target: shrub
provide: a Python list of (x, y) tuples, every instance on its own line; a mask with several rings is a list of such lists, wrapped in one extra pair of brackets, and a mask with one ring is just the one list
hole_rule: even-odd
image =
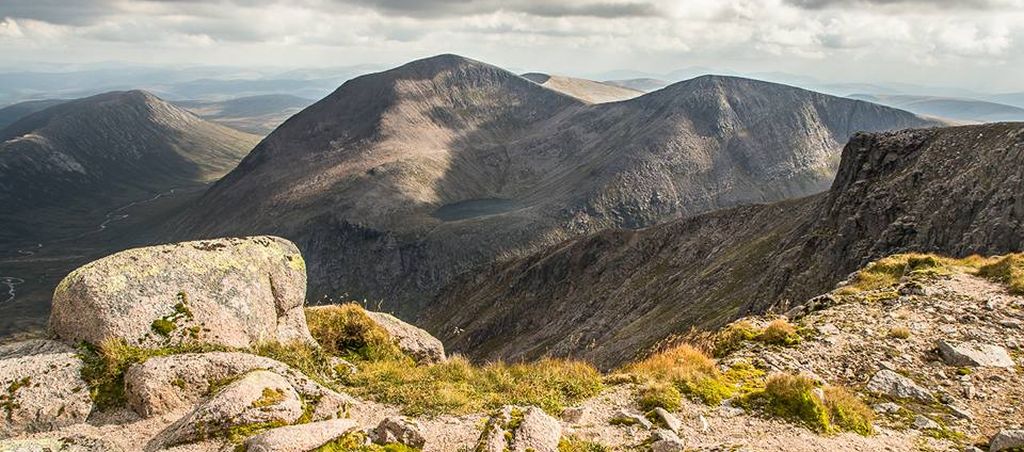
[(343, 379), (351, 392), (386, 403), (401, 405), (406, 415), (464, 414), (497, 408), (509, 404), (538, 406), (552, 414), (560, 413), (565, 406), (572, 405), (597, 394), (602, 388), (600, 373), (590, 365), (582, 362), (553, 359), (544, 359), (533, 363), (511, 364), (496, 362), (479, 367), (471, 364), (462, 357), (454, 356), (445, 362), (427, 366), (415, 366), (411, 360), (402, 361), (390, 360), (365, 362), (360, 365), (358, 372)]
[(911, 336), (911, 332), (909, 328), (903, 327), (894, 327), (889, 330), (889, 336), (894, 338), (901, 339), (907, 339)]
[(769, 323), (765, 329), (760, 334), (757, 339), (767, 344), (785, 346), (791, 346), (800, 342), (801, 338), (798, 334), (794, 326), (784, 319), (778, 319)]
[(639, 381), (671, 382), (683, 393), (709, 404), (716, 405), (733, 394), (733, 390), (718, 370), (714, 360), (692, 346), (684, 344), (656, 354), (642, 361), (629, 365), (622, 369), (623, 373), (635, 375)]
[(311, 334), (328, 354), (359, 360), (400, 359), (404, 356), (388, 333), (368, 316), (362, 307), (352, 302), (340, 305), (326, 306), (305, 309), (307, 322)]
[(1010, 293), (1018, 295), (1024, 294), (1024, 253), (1005, 255), (994, 262), (983, 265), (978, 269), (978, 275), (1001, 283), (1007, 285)]
[(741, 320), (730, 325), (717, 334), (715, 338), (714, 353), (715, 357), (722, 357), (738, 349), (745, 341), (749, 341), (755, 339), (761, 332), (754, 324), (746, 320)]
[(645, 385), (639, 390), (638, 397), (638, 402), (642, 408), (646, 411), (652, 410), (659, 407), (671, 411), (675, 411), (681, 408), (682, 396), (678, 389), (673, 384), (666, 382), (652, 382)]

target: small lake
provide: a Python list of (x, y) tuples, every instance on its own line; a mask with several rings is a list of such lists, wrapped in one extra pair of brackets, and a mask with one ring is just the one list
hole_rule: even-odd
[(456, 221), (499, 214), (515, 210), (519, 207), (514, 200), (495, 198), (482, 198), (478, 199), (467, 200), (449, 204), (442, 206), (433, 212), (432, 216), (445, 222)]

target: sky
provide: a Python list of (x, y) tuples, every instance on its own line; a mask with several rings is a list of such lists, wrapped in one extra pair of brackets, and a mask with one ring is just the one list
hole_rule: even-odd
[(896, 82), (959, 87), (990, 92), (1024, 91), (1024, 0), (395, 0), (0, 0), (0, 71), (39, 68), (68, 68), (107, 64), (305, 68), (373, 64), (389, 66), (440, 53), (455, 53), (516, 70), (587, 76), (624, 74), (626, 70), (658, 74), (698, 65), (714, 71), (747, 73), (786, 72), (834, 82)]

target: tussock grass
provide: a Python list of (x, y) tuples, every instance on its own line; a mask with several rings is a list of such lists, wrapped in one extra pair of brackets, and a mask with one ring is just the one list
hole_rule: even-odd
[(643, 360), (624, 367), (620, 373), (632, 376), (636, 381), (671, 383), (682, 393), (707, 404), (716, 405), (733, 394), (733, 389), (718, 369), (714, 360), (699, 350), (687, 344), (684, 344), (653, 355)]
[(309, 308), (305, 310), (307, 322), (310, 332), (327, 354), (343, 357), (354, 360), (370, 360), (399, 359), (404, 356), (388, 333), (367, 316), (364, 309), (356, 303), (346, 303), (346, 304)]
[(752, 392), (743, 397), (743, 402), (747, 407), (760, 410), (768, 414), (797, 422), (819, 433), (831, 433), (839, 431), (851, 431), (865, 435), (871, 434), (874, 415), (871, 409), (845, 388), (829, 386), (819, 389), (812, 378), (804, 375), (776, 374), (768, 378), (763, 389)]
[(714, 355), (717, 357), (722, 357), (740, 348), (744, 342), (753, 340), (761, 334), (761, 330), (751, 322), (747, 320), (742, 320), (730, 324), (716, 335), (714, 341)]
[(416, 366), (410, 359), (369, 361), (360, 364), (358, 373), (345, 377), (344, 383), (352, 393), (403, 407), (403, 413), (408, 415), (463, 414), (493, 409), (509, 404), (538, 406), (555, 416), (566, 407), (596, 395), (602, 388), (601, 375), (593, 366), (582, 362), (553, 359), (544, 359), (536, 362), (517, 364), (497, 362), (477, 367), (458, 355), (445, 362), (427, 366)]
[(638, 396), (638, 401), (640, 405), (645, 411), (649, 411), (659, 407), (671, 411), (675, 411), (681, 408), (682, 399), (682, 395), (674, 385), (668, 382), (655, 381), (646, 384), (639, 389)]
[(611, 452), (610, 448), (601, 444), (591, 441), (586, 440), (574, 435), (569, 435), (561, 439), (558, 446), (558, 452)]
[(1010, 293), (1018, 295), (1024, 295), (1024, 253), (1018, 253), (990, 259), (979, 263), (978, 268), (978, 275), (1001, 283), (1007, 285)]
[(912, 334), (909, 328), (905, 327), (894, 327), (889, 329), (888, 335), (891, 337), (904, 340), (910, 338), (911, 334)]
[(889, 288), (895, 286), (905, 276), (931, 276), (947, 274), (950, 272), (949, 267), (960, 264), (957, 260), (929, 254), (907, 253), (889, 256), (872, 262), (856, 273), (855, 278), (840, 292), (844, 294), (854, 294), (860, 292)]
[(766, 344), (784, 346), (791, 346), (799, 343), (801, 340), (796, 328), (786, 320), (780, 318), (769, 323), (756, 339)]

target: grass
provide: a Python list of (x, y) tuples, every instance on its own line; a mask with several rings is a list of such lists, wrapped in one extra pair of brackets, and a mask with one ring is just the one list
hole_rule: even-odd
[(384, 445), (370, 444), (366, 444), (366, 436), (364, 432), (358, 431), (344, 435), (314, 449), (310, 452), (417, 452), (421, 450), (401, 444), (390, 444)]
[(570, 435), (568, 436), (564, 436), (560, 441), (558, 447), (558, 452), (611, 452), (610, 448), (601, 444), (591, 441), (585, 440), (574, 435)]
[(675, 411), (681, 408), (682, 400), (682, 396), (678, 389), (671, 383), (656, 381), (647, 384), (640, 388), (638, 395), (638, 403), (645, 411), (649, 411), (659, 407), (669, 411)]
[(768, 345), (791, 346), (798, 344), (802, 339), (797, 332), (796, 327), (784, 319), (779, 318), (769, 323), (756, 339)]
[(911, 338), (911, 332), (909, 328), (903, 327), (892, 327), (888, 333), (889, 337), (905, 340)]
[(1008, 287), (1009, 292), (1016, 295), (1020, 295), (1024, 294), (1024, 253), (1017, 253), (989, 259), (989, 261), (978, 266), (978, 275), (1004, 284)]
[(381, 402), (401, 405), (405, 415), (464, 414), (497, 408), (508, 404), (537, 406), (555, 416), (565, 408), (595, 395), (602, 389), (601, 374), (590, 365), (582, 362), (553, 359), (544, 359), (533, 363), (511, 364), (496, 362), (477, 367), (457, 355), (445, 362), (427, 366), (416, 366), (411, 359), (371, 361), (361, 363), (357, 372), (343, 378), (347, 392), (375, 399)]
[(761, 330), (749, 320), (742, 320), (731, 324), (717, 334), (714, 340), (714, 355), (717, 357), (725, 356), (734, 351), (738, 350), (744, 342), (753, 340), (761, 334)]
[(363, 360), (378, 360), (401, 359), (404, 355), (387, 332), (366, 315), (365, 310), (354, 302), (340, 305), (327, 306), (306, 309), (307, 322), (311, 334), (328, 354), (358, 361)]
[(763, 389), (749, 393), (742, 399), (746, 407), (760, 410), (770, 415), (780, 417), (802, 424), (819, 433), (830, 433), (838, 431), (851, 431), (864, 435), (871, 435), (874, 415), (871, 409), (845, 388), (829, 386), (821, 388), (820, 394), (814, 380), (804, 375), (776, 374), (769, 377)]
[(683, 344), (624, 367), (620, 372), (630, 376), (637, 381), (645, 383), (671, 383), (682, 393), (707, 404), (716, 405), (733, 395), (734, 389), (718, 369), (714, 360), (699, 350), (687, 344)]

